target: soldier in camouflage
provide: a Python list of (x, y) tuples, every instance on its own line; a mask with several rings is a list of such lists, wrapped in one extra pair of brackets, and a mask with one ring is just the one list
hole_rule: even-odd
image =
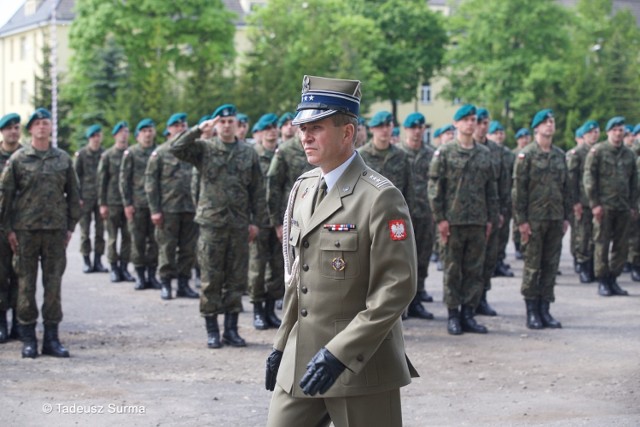
[(287, 112), (280, 116), (277, 122), (277, 126), (279, 130), (280, 134), (280, 142), (283, 142), (295, 137), (298, 130), (298, 126), (293, 126), (292, 121), (295, 116), (292, 112)]
[(521, 292), (525, 300), (527, 315), (526, 326), (531, 329), (561, 328), (561, 323), (554, 319), (549, 312), (550, 304), (555, 301), (554, 289), (561, 251), (563, 234), (568, 230), (572, 206), (567, 167), (563, 151), (551, 143), (555, 130), (555, 120), (551, 110), (545, 109), (536, 113), (531, 124), (535, 134), (535, 142), (522, 149), (518, 155), (514, 169), (513, 198), (515, 221), (520, 231), (522, 244), (525, 249), (525, 261)]
[[(199, 294), (190, 288), (189, 283), (192, 269), (195, 263), (198, 231), (195, 221), (195, 207), (191, 193), (192, 175), (192, 164), (177, 159), (169, 150), (169, 143), (165, 143), (155, 150), (148, 161), (145, 173), (145, 189), (159, 251), (159, 273), (161, 285), (161, 299), (166, 300), (172, 299), (172, 279), (177, 279), (176, 297), (198, 298)], [(168, 142), (174, 139), (187, 128), (187, 115), (183, 113), (176, 113), (167, 120)]]
[(44, 296), (42, 311), (44, 330), (42, 353), (56, 357), (69, 357), (69, 353), (61, 344), (58, 337), (58, 326), (63, 317), (61, 302), (61, 283), (66, 264), (66, 248), (80, 215), (80, 200), (77, 177), (70, 157), (63, 151), (52, 146), (50, 140), (53, 125), (50, 112), (43, 108), (38, 108), (31, 116), (25, 127), (32, 136), (31, 142), (11, 156), (3, 172), (2, 179), (2, 223), (14, 255), (13, 263), (18, 279), (17, 318), (21, 337), (23, 341), (22, 357), (34, 358), (38, 355), (35, 329), (39, 314), (36, 299), (36, 284), (39, 261), (41, 265)]
[[(216, 108), (210, 119), (192, 128), (171, 143), (170, 152), (180, 159), (197, 166), (201, 177), (199, 200), (196, 212), (196, 221), (200, 226), (200, 234), (198, 242), (198, 258), (202, 273), (202, 292), (200, 302), (200, 312), (205, 317), (209, 348), (221, 348), (217, 316), (225, 313), (224, 343), (237, 347), (246, 346), (245, 340), (238, 335), (238, 315), (242, 308), (241, 296), (247, 290), (248, 244), (256, 238), (259, 229), (256, 224), (267, 224), (264, 186), (257, 153), (247, 144), (238, 141), (235, 136), (236, 126), (236, 108), (229, 103)], [(212, 141), (200, 140), (202, 130), (217, 126), (218, 136)]]
[(637, 216), (638, 184), (636, 157), (632, 151), (623, 145), (624, 127), (624, 118), (619, 116), (610, 119), (606, 126), (607, 140), (592, 147), (586, 158), (583, 180), (585, 189), (593, 215), (593, 236), (595, 244), (594, 258), (595, 275), (598, 280), (598, 292), (601, 296), (620, 295), (628, 295), (628, 292), (622, 289), (617, 282), (617, 277), (621, 274), (628, 251), (628, 240), (627, 231), (630, 220)]
[(452, 142), (442, 145), (435, 151), (429, 172), (428, 197), (443, 248), (444, 268), (443, 284), (444, 290), (444, 301), (448, 310), (448, 334), (459, 335), (464, 332), (487, 333), (487, 328), (477, 323), (474, 318), (477, 306), (482, 298), (484, 283), (482, 275), (486, 242), (496, 221), (498, 205), (495, 174), (491, 161), (491, 153), (488, 148), (474, 140), (473, 135), (477, 125), (476, 108), (472, 105), (464, 105), (454, 114), (454, 125), (457, 130), (457, 137)]
[[(630, 220), (628, 232), (629, 248), (627, 261), (625, 264), (625, 269), (622, 271), (629, 272), (630, 270), (632, 280), (636, 282), (640, 281), (640, 215), (635, 218), (631, 218)], [(640, 131), (640, 126), (625, 125), (626, 132), (624, 140), (624, 144), (638, 157), (640, 157), (640, 142), (636, 138)]]
[(120, 173), (120, 190), (132, 240), (132, 260), (136, 273), (136, 281), (134, 289), (141, 290), (148, 288), (161, 289), (161, 285), (156, 276), (158, 252), (154, 226), (152, 222), (145, 189), (145, 171), (151, 154), (156, 148), (155, 139), (156, 131), (154, 122), (147, 118), (139, 122), (135, 131), (135, 137), (138, 143), (124, 152)]
[[(525, 128), (522, 128), (517, 131), (515, 136), (516, 140), (516, 147), (512, 151), (514, 155), (514, 165), (515, 163), (515, 159), (519, 153), (521, 149), (525, 148), (531, 141), (531, 135), (529, 129)], [(519, 260), (523, 259), (519, 229), (518, 228), (514, 221), (512, 229), (512, 239), (514, 243), (515, 251), (515, 258)], [(513, 170), (513, 166), (511, 170)]]

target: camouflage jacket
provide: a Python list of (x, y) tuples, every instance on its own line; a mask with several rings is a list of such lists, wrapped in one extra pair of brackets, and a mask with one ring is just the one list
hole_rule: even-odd
[(257, 154), (253, 148), (246, 143), (240, 142), (225, 144), (217, 138), (207, 141), (199, 139), (201, 132), (195, 125), (193, 128), (183, 133), (171, 143), (169, 151), (178, 158), (194, 165), (200, 173), (200, 188), (198, 205), (196, 211), (196, 222), (204, 226), (228, 228), (244, 228), (251, 224), (267, 224), (264, 184)]
[[(2, 149), (1, 147), (2, 143), (0, 141), (0, 176), (1, 176), (6, 164), (8, 160), (15, 151), (17, 151), (23, 148), (19, 143), (16, 149), (16, 150), (12, 152), (8, 152)], [(1, 220), (0, 218), (0, 220), (0, 230), (3, 230), (3, 224)], [(2, 206), (2, 203), (0, 200), (0, 210)], [(1, 180), (0, 182), (0, 189), (1, 187)], [(1, 190), (0, 192), (0, 197), (1, 195)], [(0, 213), (0, 217), (1, 218), (2, 217)]]
[(122, 198), (119, 185), (120, 179), (120, 172), (123, 156), (126, 148), (121, 150), (113, 146), (103, 152), (98, 167), (98, 205), (122, 206)]
[(444, 220), (448, 221), (452, 225), (485, 225), (489, 222), (497, 222), (498, 208), (495, 172), (492, 162), (490, 149), (481, 144), (475, 143), (473, 149), (463, 149), (456, 139), (441, 146), (435, 151), (429, 172), (428, 197), (436, 224)]
[(570, 193), (574, 204), (579, 202), (584, 206), (588, 207), (589, 203), (583, 182), (583, 178), (586, 158), (588, 153), (592, 146), (584, 142), (583, 144), (568, 151), (566, 157), (568, 172)]
[(549, 152), (543, 151), (535, 141), (521, 150), (516, 159), (513, 177), (514, 181), (513, 190), (514, 218), (518, 225), (532, 221), (555, 220), (568, 220), (572, 213), (572, 200), (569, 188), (568, 172), (563, 151), (556, 146), (552, 146)]
[(268, 171), (267, 176), (267, 201), (269, 214), (271, 225), (276, 226), (281, 225), (288, 200), (289, 193), (298, 177), (304, 173), (314, 168), (308, 162), (299, 137), (295, 136), (281, 144), (277, 149)]
[(511, 216), (512, 214), (512, 198), (511, 194), (512, 186), (513, 182), (512, 177), (514, 165), (515, 164), (516, 154), (509, 148), (505, 146), (500, 146), (502, 150), (503, 159), (502, 163), (503, 167), (503, 173), (505, 177), (506, 181), (506, 193), (507, 197), (506, 210), (502, 213)]
[(120, 171), (120, 191), (124, 207), (133, 206), (137, 208), (148, 208), (148, 203), (145, 188), (145, 173), (148, 162), (152, 153), (156, 150), (156, 145), (154, 144), (147, 148), (142, 147), (139, 143), (127, 149), (124, 153)]
[(15, 152), (10, 158), (2, 174), (2, 221), (4, 230), (64, 230), (73, 231), (80, 215), (80, 201), (78, 179), (73, 167), (73, 162), (66, 152), (54, 147), (43, 153), (39, 153), (30, 144)]
[(191, 184), (193, 167), (191, 163), (184, 162), (169, 152), (169, 142), (158, 147), (152, 154), (145, 172), (144, 189), (147, 194), (147, 200), (152, 213), (160, 213), (164, 212), (171, 213), (195, 212), (196, 210), (191, 193)]
[[(484, 143), (476, 141), (489, 149), (491, 153), (491, 160), (496, 178), (496, 183), (498, 207), (498, 213), (502, 215), (508, 215), (511, 210), (511, 180), (509, 176), (510, 172), (508, 172), (504, 162), (504, 152), (502, 147), (493, 141), (486, 139)], [(494, 229), (497, 229), (497, 219), (494, 223)]]
[(586, 159), (583, 180), (590, 207), (602, 206), (607, 209), (618, 210), (637, 209), (638, 189), (638, 180), (636, 162), (636, 157), (630, 149), (624, 146), (617, 147), (606, 141), (595, 145), (590, 149)]
[(96, 151), (92, 151), (87, 145), (85, 147), (76, 152), (75, 155), (74, 168), (79, 180), (80, 196), (83, 201), (90, 202), (95, 202), (98, 198), (98, 166), (102, 155), (105, 150), (101, 147)]
[[(252, 146), (258, 155), (260, 166), (261, 171), (266, 183), (266, 179), (269, 168), (273, 158), (274, 158), (275, 152), (267, 149), (261, 144), (255, 144)], [(266, 192), (266, 185), (265, 190)]]
[(413, 218), (431, 218), (432, 216), (428, 198), (429, 170), (433, 155), (435, 151), (431, 146), (425, 145), (420, 150), (414, 150), (402, 143), (400, 147), (406, 154), (412, 169), (414, 181), (414, 189), (415, 193), (414, 208), (411, 214)]

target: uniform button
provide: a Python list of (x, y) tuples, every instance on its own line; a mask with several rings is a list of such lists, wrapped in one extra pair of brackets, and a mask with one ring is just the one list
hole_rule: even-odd
[(340, 247), (340, 243), (339, 241), (335, 241), (334, 243), (335, 247)]
[(306, 294), (308, 292), (308, 288), (306, 286), (302, 286), (301, 288), (301, 292), (304, 294)]
[(303, 240), (303, 246), (304, 248), (308, 248), (309, 247), (309, 243), (306, 239), (304, 242)]
[(304, 317), (306, 317), (308, 313), (306, 309), (302, 309), (301, 311), (301, 315)]
[(361, 355), (358, 355), (356, 358), (357, 361), (362, 362), (364, 359), (365, 358)]
[(303, 264), (302, 268), (305, 272), (309, 270), (309, 266), (307, 264)]

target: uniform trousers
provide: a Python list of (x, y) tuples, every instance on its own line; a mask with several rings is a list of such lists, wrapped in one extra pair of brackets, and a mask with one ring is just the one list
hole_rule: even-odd
[(523, 245), (525, 253), (524, 268), (521, 290), (524, 299), (533, 300), (540, 298), (549, 302), (555, 302), (554, 287), (562, 248), (563, 220), (553, 220), (535, 221), (531, 220), (529, 224), (531, 229), (531, 234), (527, 243)]
[(447, 244), (443, 245), (444, 255), (444, 304), (451, 309), (464, 305), (470, 305), (475, 309), (480, 302), (484, 287), (483, 274), (486, 240), (486, 226), (480, 225), (451, 225)]
[(155, 228), (151, 220), (149, 208), (140, 208), (136, 207), (133, 220), (128, 223), (133, 244), (132, 247), (132, 262), (136, 268), (157, 266), (158, 251), (157, 244), (154, 233)]
[(248, 275), (250, 299), (252, 303), (263, 302), (268, 298), (275, 300), (282, 298), (284, 294), (284, 264), (282, 246), (273, 227), (261, 228), (257, 237), (250, 245), (249, 255), (250, 259), (249, 264), (249, 275)]
[(155, 227), (155, 235), (159, 252), (159, 274), (162, 279), (171, 279), (180, 277), (185, 278), (191, 277), (191, 270), (195, 263), (198, 233), (198, 229), (197, 225), (194, 221), (195, 214), (190, 212), (185, 212), (181, 213), (163, 213), (163, 224), (162, 228)]
[(624, 263), (627, 259), (628, 251), (628, 237), (627, 232), (629, 223), (631, 219), (629, 210), (613, 210), (605, 208), (603, 216), (600, 223), (594, 219), (593, 224), (594, 240), (595, 244), (594, 259), (595, 275), (599, 278), (605, 278), (609, 273), (617, 277), (622, 273)]
[(94, 251), (96, 255), (102, 255), (105, 249), (104, 232), (104, 223), (99, 210), (99, 206), (96, 200), (85, 200), (79, 220), (80, 236), (81, 243), (80, 246), (80, 251), (83, 256), (90, 256), (92, 248), (90, 231), (92, 221), (94, 224), (95, 231), (94, 242)]
[[(114, 264), (119, 261), (123, 264), (127, 264), (129, 262), (131, 255), (131, 236), (125, 215), (123, 206), (115, 206), (112, 205), (108, 206), (109, 212), (107, 220), (108, 242), (107, 248), (108, 252), (107, 256), (109, 263)], [(118, 251), (117, 245), (118, 233), (120, 231), (120, 251)]]
[(6, 232), (0, 230), (0, 311), (3, 312), (11, 308), (15, 308), (17, 299), (18, 283), (16, 275), (12, 265), (13, 253), (8, 241)]
[(572, 224), (575, 224), (575, 238), (574, 243), (576, 260), (581, 263), (591, 261), (593, 258), (594, 252), (593, 229), (593, 215), (591, 209), (587, 206), (583, 206), (583, 211), (580, 220), (574, 219)]

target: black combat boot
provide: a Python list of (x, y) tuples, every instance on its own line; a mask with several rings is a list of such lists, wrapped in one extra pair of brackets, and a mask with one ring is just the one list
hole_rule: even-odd
[(194, 275), (195, 279), (194, 280), (196, 290), (201, 288), (201, 270), (199, 266), (197, 266), (193, 268), (195, 273)]
[(22, 358), (36, 358), (38, 355), (37, 349), (37, 345), (36, 330), (35, 332), (36, 324), (30, 325), (18, 325), (19, 333), (23, 343), (22, 354)]
[(42, 349), (42, 354), (56, 357), (65, 358), (69, 357), (69, 353), (62, 345), (59, 340), (58, 335), (58, 324), (44, 324), (44, 333)]
[(640, 265), (634, 265), (632, 266), (631, 277), (634, 282), (640, 282)]
[(190, 288), (189, 283), (189, 277), (178, 277), (178, 288), (176, 293), (176, 297), (189, 298), (199, 298), (199, 293)]
[(624, 296), (628, 296), (628, 292), (620, 287), (618, 283), (617, 282), (617, 277), (610, 273), (609, 278), (609, 286), (612, 295)]
[(497, 312), (488, 304), (487, 299), (487, 291), (486, 288), (483, 292), (481, 301), (476, 309), (476, 314), (488, 316), (496, 316)]
[(496, 265), (495, 271), (494, 272), (494, 276), (497, 277), (514, 277), (514, 273), (510, 270), (510, 267), (501, 260), (499, 260)]
[(0, 343), (4, 343), (8, 341), (9, 337), (8, 326), (6, 315), (6, 310), (0, 310)]
[(462, 305), (461, 321), (460, 322), (463, 331), (482, 334), (486, 334), (488, 331), (486, 327), (477, 323), (474, 318), (474, 310), (472, 306), (468, 305)]
[(578, 274), (581, 272), (582, 268), (582, 264), (578, 262), (576, 257), (574, 257), (573, 260), (574, 271), (577, 275)]
[(229, 313), (225, 313), (223, 338), (223, 342), (234, 347), (242, 347), (246, 346), (245, 340), (239, 336), (238, 331), (238, 313)]
[(93, 271), (96, 272), (103, 273), (107, 273), (109, 270), (103, 266), (102, 262), (101, 261), (101, 254), (94, 253), (94, 258)]
[(268, 326), (275, 328), (279, 328), (281, 324), (281, 320), (280, 320), (275, 313), (275, 300), (271, 298), (267, 298), (265, 305), (265, 316)]
[(89, 273), (93, 272), (93, 268), (91, 264), (90, 257), (91, 256), (85, 255), (87, 256), (83, 256), (83, 263), (82, 272), (86, 274)]
[(592, 274), (592, 268), (590, 267), (591, 261), (586, 261), (581, 263), (580, 264), (580, 271), (579, 276), (581, 284), (582, 283), (591, 283), (595, 280)]
[(463, 333), (460, 320), (460, 313), (457, 307), (453, 309), (448, 309), (448, 319), (447, 330), (450, 335), (460, 335)]
[(540, 306), (538, 300), (533, 300), (525, 299), (527, 318), (526, 324), (527, 328), (532, 329), (544, 329), (540, 315)]
[(135, 282), (136, 280), (128, 271), (128, 263), (120, 261), (120, 271), (122, 278), (122, 280), (129, 282)]
[(156, 277), (156, 274), (157, 266), (151, 266), (147, 268), (147, 286), (154, 289), (160, 289), (162, 288), (161, 284)]
[(263, 302), (254, 302), (253, 305), (254, 306), (253, 313), (253, 325), (255, 329), (260, 330), (265, 330), (269, 327), (266, 319), (265, 314)]
[(222, 344), (220, 340), (220, 335), (217, 318), (217, 314), (213, 316), (206, 316), (205, 318), (207, 334), (208, 335), (207, 346), (211, 348), (217, 349), (222, 347)]
[(417, 292), (420, 301), (429, 303), (433, 302), (433, 297), (430, 295), (428, 293), (425, 289), (422, 289)]
[(119, 267), (117, 263), (111, 263), (110, 265), (111, 269), (110, 276), (110, 281), (113, 283), (118, 283), (122, 281), (123, 277)]
[(550, 307), (550, 302), (540, 299), (539, 303), (540, 311), (540, 316), (543, 326), (549, 328), (562, 328), (562, 324), (553, 318), (549, 311)]
[(283, 309), (283, 299), (281, 298), (277, 300), (276, 301), (276, 305), (275, 303), (276, 309), (281, 310)]
[(171, 279), (169, 278), (161, 278), (161, 299), (166, 300), (171, 300), (172, 298), (171, 289)]
[(417, 318), (428, 320), (434, 319), (433, 314), (427, 311), (421, 303), (418, 295), (415, 295), (414, 298), (409, 305), (407, 313), (408, 317), (412, 317)]
[(631, 263), (627, 262), (625, 262), (623, 266), (623, 270), (622, 271), (623, 273), (627, 273), (631, 272), (632, 268), (632, 267)]
[(515, 259), (518, 260), (523, 260), (523, 254), (521, 250), (521, 244), (518, 242), (514, 242), (515, 250)]
[(9, 337), (11, 339), (20, 339), (19, 324), (18, 326), (16, 310), (14, 307), (12, 310), (12, 323), (10, 332)]
[(606, 277), (602, 277), (598, 278), (598, 294), (601, 296), (611, 296), (612, 294), (607, 275)]
[(146, 289), (147, 285), (146, 286), (145, 271), (146, 271), (145, 267), (135, 267), (136, 275), (138, 277), (136, 277), (134, 289), (137, 290), (142, 290)]

